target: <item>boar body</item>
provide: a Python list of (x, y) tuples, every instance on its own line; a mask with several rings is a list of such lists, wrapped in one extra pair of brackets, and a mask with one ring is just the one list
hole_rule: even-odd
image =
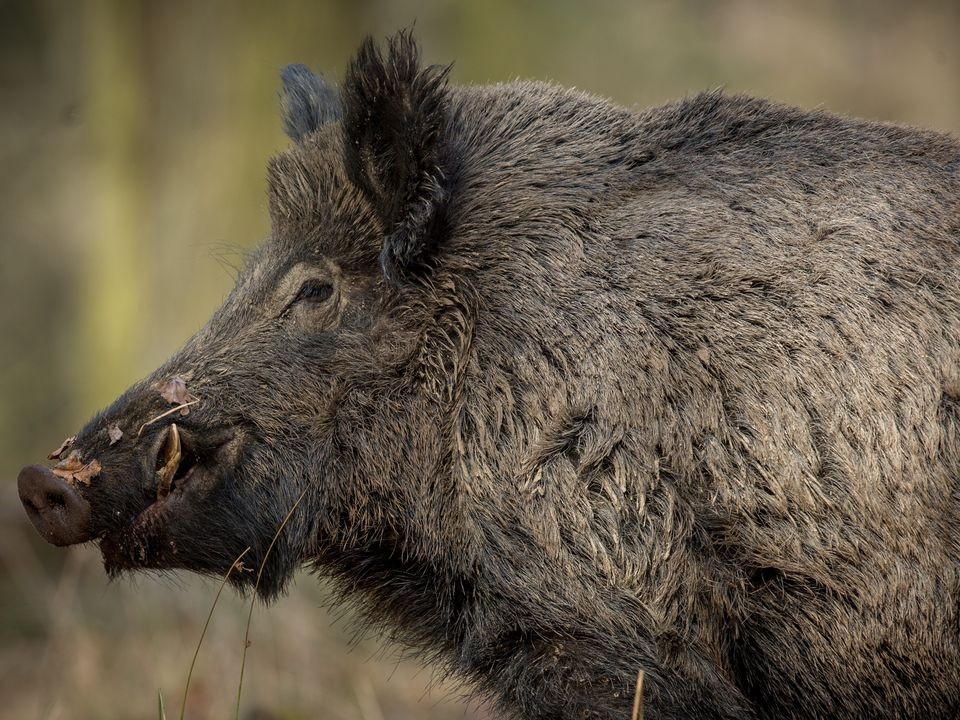
[[(103, 466), (100, 478), (69, 491), (91, 507), (93, 520), (64, 537), (100, 538), (108, 570), (178, 567), (220, 573), (249, 545), (248, 567), (266, 561), (261, 594), (272, 597), (302, 562), (329, 576), (366, 617), (495, 697), (511, 718), (628, 719), (637, 672), (643, 669), (646, 718), (956, 717), (960, 710), (960, 491), (960, 146), (952, 137), (710, 93), (637, 114), (579, 92), (536, 83), (461, 88), (448, 86), (443, 69), (420, 67), (412, 40), (401, 34), (384, 54), (365, 44), (338, 93), (300, 66), (285, 70), (285, 124), (295, 144), (269, 167), (273, 231), (212, 321), (165, 365), (92, 420), (71, 446)], [(154, 501), (156, 465), (170, 421), (179, 423), (185, 459), (168, 496)], [(154, 388), (176, 375), (200, 403), (135, 433), (130, 431), (168, 407)], [(304, 496), (268, 559), (265, 552), (281, 520), (302, 492)], [(36, 467), (20, 487), (52, 482)], [(116, 423), (125, 435), (109, 445), (106, 429)]]

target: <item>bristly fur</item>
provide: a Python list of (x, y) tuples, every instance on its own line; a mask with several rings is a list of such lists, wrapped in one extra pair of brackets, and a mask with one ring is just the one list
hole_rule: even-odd
[(292, 64), (285, 67), (281, 72), (282, 89), (281, 100), (283, 124), (285, 132), (292, 140), (299, 143), (307, 136), (315, 132), (321, 127), (340, 118), (341, 108), (339, 93), (303, 64)]
[[(177, 355), (79, 432), (73, 447), (104, 469), (82, 493), (92, 508), (109, 568), (174, 567), (222, 573), (246, 546), (256, 568), (282, 519), (305, 487), (308, 491), (266, 564), (261, 594), (273, 597), (303, 562), (330, 577), (367, 618), (497, 700), (505, 715), (520, 720), (626, 720), (639, 668), (644, 670), (644, 715), (655, 720), (960, 718), (960, 143), (947, 136), (711, 92), (638, 113), (580, 92), (531, 81), (482, 88), (447, 86), (445, 69), (420, 69), (413, 39), (400, 33), (383, 54), (366, 41), (346, 74), (343, 119), (319, 125), (314, 100), (294, 102), (293, 146), (270, 164), (271, 238), (256, 252), (220, 311)], [(142, 508), (155, 493), (154, 458), (166, 420), (111, 445), (107, 427), (134, 428), (168, 407), (151, 387), (176, 374), (202, 402), (175, 418), (196, 473), (177, 479), (168, 499)], [(237, 572), (235, 582), (251, 586), (251, 573)]]
[(442, 224), (451, 178), (446, 132), (446, 84), (450, 66), (421, 69), (418, 47), (409, 32), (401, 32), (390, 39), (385, 58), (371, 38), (366, 38), (347, 72), (343, 88), (345, 109), (343, 126), (345, 163), (349, 177), (369, 197), (389, 235), (381, 254), (381, 262), (388, 279), (392, 280), (424, 260)]

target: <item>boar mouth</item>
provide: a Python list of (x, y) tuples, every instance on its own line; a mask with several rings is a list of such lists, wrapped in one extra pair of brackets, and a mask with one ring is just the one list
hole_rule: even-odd
[(171, 423), (162, 437), (159, 448), (155, 452), (155, 499), (148, 508), (165, 501), (172, 495), (181, 494), (184, 487), (193, 480), (195, 475), (213, 473), (219, 476), (225, 469), (232, 469), (236, 462), (238, 434), (228, 429), (213, 433), (200, 433), (182, 428), (175, 423)]
[(100, 547), (106, 569), (112, 575), (128, 569), (176, 567), (178, 558), (177, 536), (171, 527), (186, 516), (195, 515), (208, 497), (234, 470), (240, 453), (241, 435), (235, 429), (225, 428), (215, 431), (203, 431), (172, 423), (156, 439), (153, 446), (153, 482), (146, 482), (138, 512), (121, 525), (105, 532), (100, 539)]

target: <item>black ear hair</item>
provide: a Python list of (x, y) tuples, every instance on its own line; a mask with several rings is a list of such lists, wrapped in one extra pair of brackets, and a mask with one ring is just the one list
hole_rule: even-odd
[(447, 78), (449, 66), (420, 68), (419, 48), (409, 32), (402, 31), (389, 39), (385, 57), (368, 36), (348, 69), (342, 91), (344, 102), (344, 155), (349, 178), (369, 199), (387, 234), (380, 258), (386, 276), (391, 281), (422, 263), (442, 232), (452, 170), (447, 138)]
[(339, 119), (341, 113), (340, 98), (335, 89), (328, 86), (322, 78), (316, 75), (307, 67), (301, 64), (293, 64), (285, 67), (280, 74), (283, 85), (281, 98), (283, 122), (285, 132), (294, 142), (301, 142), (303, 138), (328, 123)]

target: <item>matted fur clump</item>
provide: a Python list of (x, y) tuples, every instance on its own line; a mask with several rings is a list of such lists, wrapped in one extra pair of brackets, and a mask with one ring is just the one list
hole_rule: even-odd
[[(495, 698), (509, 718), (627, 720), (642, 668), (645, 718), (949, 718), (960, 713), (960, 145), (951, 137), (711, 92), (637, 114), (580, 92), (533, 82), (453, 88), (444, 69), (422, 67), (412, 38), (401, 33), (384, 52), (364, 43), (338, 91), (299, 65), (285, 71), (285, 127), (295, 144), (269, 167), (273, 235), (254, 256), (223, 308), (170, 361), (92, 420), (71, 445), (77, 468), (97, 459), (99, 475), (75, 487), (35, 465), (21, 473), (21, 490), (38, 527), (55, 543), (99, 539), (108, 570), (176, 567), (221, 574), (248, 545), (247, 567), (265, 566), (260, 593), (273, 597), (303, 562), (332, 577), (369, 619)], [(62, 528), (45, 514), (38, 488), (60, 487), (76, 516)], [(196, 403), (180, 416), (156, 389), (173, 377)], [(303, 496), (269, 558), (266, 550), (285, 514)], [(252, 586), (255, 574), (239, 572), (233, 581)]]

